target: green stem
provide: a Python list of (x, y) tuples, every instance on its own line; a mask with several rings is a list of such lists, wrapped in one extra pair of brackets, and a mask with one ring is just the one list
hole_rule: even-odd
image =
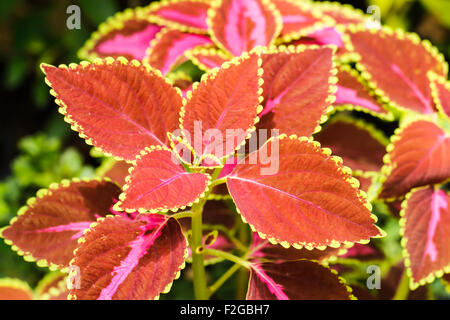
[(173, 217), (171, 218), (177, 219), (177, 220), (182, 218), (193, 217), (194, 213), (191, 211), (185, 211), (183, 212), (178, 213), (170, 216)]
[[(192, 223), (191, 227), (192, 235), (190, 240), (190, 244), (192, 252), (192, 261), (194, 293), (196, 300), (205, 300), (209, 298), (204, 260), (204, 252), (198, 252), (198, 249), (202, 247), (203, 243), (203, 231), (202, 218), (203, 208), (207, 200), (209, 194), (212, 188), (210, 188), (203, 198), (197, 203), (192, 206)], [(220, 174), (221, 168), (217, 168), (212, 175), (212, 181), (215, 181)]]
[(252, 268), (251, 267), (251, 263), (244, 259), (227, 252), (209, 248), (204, 250), (204, 254), (209, 255), (211, 255), (224, 258), (225, 259), (236, 263), (248, 269)]
[(408, 298), (409, 292), (409, 278), (405, 269), (403, 272), (403, 274), (399, 284), (397, 288), (397, 290), (393, 298), (393, 300), (405, 300)]
[(206, 274), (204, 264), (204, 257), (203, 253), (198, 253), (196, 250), (202, 246), (202, 213), (203, 209), (204, 201), (200, 201), (200, 202), (192, 207), (194, 214), (192, 217), (192, 234), (191, 239), (192, 261), (194, 289), (194, 295), (197, 300), (205, 300), (208, 298), (207, 291), (207, 287)]
[(231, 276), (243, 266), (239, 265), (241, 264), (235, 263), (232, 267), (225, 272), (214, 284), (209, 287), (209, 296), (213, 295)]
[[(248, 281), (248, 272), (245, 271), (247, 270), (241, 269), (238, 274), (237, 280), (236, 293), (236, 299), (241, 300), (245, 299), (246, 292)], [(248, 228), (246, 224), (240, 223), (238, 234), (239, 239), (241, 243), (248, 243), (249, 239), (248, 238), (249, 234), (248, 232)]]
[(216, 186), (221, 184), (226, 183), (226, 177), (219, 179), (212, 182), (210, 186), (212, 188)]

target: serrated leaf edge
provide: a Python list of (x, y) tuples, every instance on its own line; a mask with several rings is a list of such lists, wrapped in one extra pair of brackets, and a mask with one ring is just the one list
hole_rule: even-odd
[[(257, 73), (258, 79), (258, 104), (253, 107), (256, 109), (256, 115), (251, 126), (246, 129), (246, 136), (241, 143), (236, 146), (230, 153), (223, 156), (222, 161), (233, 155), (235, 151), (241, 148), (251, 136), (254, 131), (256, 131), (256, 124), (259, 123), (260, 119), (258, 115), (263, 109), (262, 103), (263, 101), (263, 90), (262, 86), (264, 82), (262, 77), (263, 73), (261, 54), (265, 48), (257, 46), (249, 52), (244, 52), (241, 56), (232, 58), (232, 59), (223, 63), (220, 68), (218, 67), (212, 69), (207, 73), (203, 74), (200, 82), (193, 82), (192, 90), (187, 92), (187, 99), (184, 99), (180, 110), (179, 123), (179, 127), (182, 131), (184, 143), (180, 140), (177, 141), (183, 143), (188, 146), (190, 146), (185, 136), (183, 123), (186, 110), (186, 106), (192, 95), (200, 84), (201, 83), (206, 83), (215, 79), (218, 73), (222, 70), (230, 68), (231, 66), (235, 66), (248, 59), (253, 55), (259, 56), (257, 61), (258, 67)], [(217, 161), (219, 159), (215, 156), (211, 154), (204, 154), (198, 159), (202, 160), (209, 158)], [(195, 157), (196, 153), (193, 147), (189, 148)]]
[(5, 244), (9, 245), (13, 251), (15, 251), (18, 255), (23, 257), (26, 262), (35, 262), (38, 267), (47, 267), (51, 271), (55, 271), (59, 270), (62, 272), (67, 272), (67, 267), (60, 265), (55, 264), (51, 262), (46, 259), (38, 259), (33, 256), (34, 255), (27, 251), (22, 251), (18, 246), (14, 245), (13, 241), (7, 239), (2, 235), (3, 231), (10, 227), (13, 223), (17, 221), (18, 217), (26, 213), (29, 207), (31, 207), (36, 201), (45, 197), (51, 194), (53, 190), (57, 190), (61, 188), (69, 187), (73, 183), (86, 182), (97, 181), (101, 182), (105, 181), (113, 183), (109, 178), (105, 177), (102, 178), (98, 177), (92, 178), (74, 178), (70, 180), (66, 179), (62, 180), (59, 184), (57, 183), (53, 183), (47, 188), (39, 189), (37, 192), (35, 197), (32, 197), (27, 200), (27, 205), (22, 207), (18, 210), (17, 215), (12, 218), (7, 226), (0, 228), (0, 238), (3, 238)]
[(429, 185), (411, 189), (409, 193), (405, 197), (401, 204), (400, 217), (399, 223), (400, 229), (401, 240), (402, 254), (404, 258), (404, 263), (409, 280), (409, 286), (411, 290), (416, 290), (420, 286), (432, 283), (436, 278), (440, 278), (446, 273), (450, 273), (450, 263), (446, 266), (440, 269), (434, 271), (427, 275), (417, 281), (414, 280), (412, 275), (411, 262), (409, 253), (406, 246), (409, 239), (405, 236), (406, 224), (406, 211), (408, 208), (408, 201), (413, 194), (418, 191), (426, 189), (430, 187)]
[[(379, 232), (379, 234), (370, 238), (382, 238), (386, 236), (386, 232), (384, 231), (375, 224), (378, 220), (378, 217), (372, 213), (372, 206), (367, 198), (367, 194), (363, 191), (358, 189), (360, 184), (358, 180), (351, 176), (352, 172), (351, 168), (344, 166), (342, 158), (335, 156), (331, 156), (331, 150), (327, 148), (321, 149), (319, 142), (313, 140), (312, 137), (299, 137), (295, 135), (288, 136), (285, 134), (280, 134), (277, 138), (281, 140), (287, 138), (292, 140), (307, 141), (316, 147), (325, 155), (335, 163), (339, 171), (345, 172), (349, 174), (348, 183), (354, 188), (357, 193), (357, 197), (360, 201), (370, 212), (370, 217), (374, 222), (374, 226)], [(258, 231), (255, 227), (245, 219), (238, 207), (235, 208), (244, 223), (249, 225), (252, 231), (258, 234), (261, 239), (265, 239), (274, 245), (278, 244), (286, 248), (292, 247), (296, 249), (300, 249), (305, 248), (309, 250), (316, 248), (323, 251), (326, 247), (337, 248), (357, 243), (362, 244), (368, 244), (371, 239), (362, 239), (358, 241), (344, 241), (340, 242), (333, 239), (329, 241), (329, 244), (316, 245), (315, 243), (301, 242), (293, 243), (272, 237), (270, 237), (266, 234)], [(275, 138), (273, 137), (267, 140), (266, 144), (270, 142)], [(227, 179), (227, 188), (228, 186), (228, 178)]]
[(162, 207), (149, 209), (141, 208), (123, 208), (121, 207), (126, 198), (128, 190), (130, 186), (132, 173), (135, 169), (138, 160), (154, 151), (161, 151), (163, 150), (172, 153), (172, 150), (164, 146), (157, 145), (153, 146), (147, 147), (140, 152), (136, 157), (133, 163), (133, 166), (128, 169), (128, 175), (125, 179), (125, 184), (123, 187), (123, 192), (119, 196), (119, 201), (113, 205), (113, 209), (117, 211), (122, 211), (130, 213), (132, 212), (147, 213), (159, 213), (176, 212), (179, 210), (183, 210), (187, 207), (191, 207), (193, 204), (197, 203), (206, 196), (209, 191), (211, 183), (211, 176), (206, 173), (202, 173), (207, 179), (204, 191), (193, 201), (186, 204), (187, 205), (172, 207)]
[(189, 26), (173, 21), (167, 19), (157, 15), (154, 12), (166, 6), (167, 5), (185, 2), (195, 2), (209, 4), (209, 0), (191, 0), (187, 1), (183, 0), (161, 0), (163, 1), (153, 2), (144, 8), (149, 15), (148, 20), (153, 23), (158, 25), (183, 32), (189, 33), (200, 34), (207, 34), (209, 30), (195, 27)]
[[(373, 34), (384, 34), (388, 36), (394, 36), (400, 40), (407, 40), (417, 45), (422, 45), (428, 53), (438, 61), (443, 68), (445, 74), (448, 74), (449, 67), (444, 57), (435, 46), (433, 46), (429, 40), (423, 40), (415, 33), (407, 32), (401, 29), (394, 29), (388, 26), (382, 26), (381, 29), (373, 28), (367, 28), (363, 25), (349, 25), (346, 29), (346, 31), (352, 33), (368, 31)], [(355, 51), (348, 34), (343, 35), (343, 41), (347, 50), (353, 53), (357, 58), (356, 69), (360, 71), (362, 77), (369, 87), (379, 98), (381, 102), (393, 111), (402, 113), (403, 114), (421, 114), (421, 113), (400, 105), (390, 99), (388, 95), (381, 89), (366, 68), (361, 62), (361, 55)]]
[(121, 12), (118, 12), (114, 15), (110, 17), (104, 22), (99, 25), (97, 31), (93, 32), (88, 40), (84, 43), (83, 47), (79, 50), (77, 54), (80, 59), (90, 60), (92, 61), (97, 58), (101, 58), (99, 55), (92, 51), (101, 39), (104, 36), (113, 31), (122, 29), (125, 22), (134, 18), (137, 18), (137, 20), (142, 20), (147, 21), (151, 23), (148, 18), (146, 12), (146, 8), (142, 7), (137, 7), (133, 9), (129, 8)]
[[(223, 0), (212, 0), (211, 5), (207, 12), (207, 19), (208, 31), (211, 38), (214, 43), (221, 49), (226, 53), (232, 57), (234, 56), (218, 39), (214, 33), (213, 34), (212, 29), (213, 24), (212, 22), (216, 15), (216, 11), (222, 4)], [(259, 0), (262, 4), (264, 9), (271, 12), (275, 16), (276, 29), (272, 38), (267, 45), (268, 46), (274, 44), (276, 39), (280, 33), (282, 29), (282, 17), (280, 13), (273, 3), (269, 0)]]
[[(175, 274), (172, 282), (168, 283), (164, 289), (157, 295), (150, 300), (159, 300), (160, 294), (164, 293), (165, 294), (170, 292), (172, 285), (175, 280), (179, 279), (181, 272), (186, 266), (186, 260), (188, 257), (188, 249), (189, 245), (188, 241), (186, 237), (184, 237), (185, 241), (185, 247), (183, 259), (183, 263), (179, 267)], [(86, 242), (85, 237), (88, 233), (93, 231), (99, 224), (107, 219), (115, 218), (117, 216), (111, 215), (106, 215), (108, 216), (98, 218), (96, 222), (92, 223), (89, 228), (84, 231), (83, 236), (78, 239), (79, 244)], [(75, 266), (76, 254), (78, 248), (73, 251), (74, 258), (70, 261), (69, 266)], [(68, 300), (77, 300), (76, 294), (69, 293)], [(175, 219), (174, 219), (178, 224), (179, 226), (179, 222)], [(167, 216), (168, 220), (172, 218)], [(181, 226), (180, 229), (181, 231)]]
[[(131, 67), (144, 69), (143, 71), (160, 78), (173, 87), (179, 96), (182, 97), (182, 93), (180, 89), (173, 86), (173, 82), (169, 79), (163, 76), (161, 72), (147, 64), (134, 59), (130, 61), (124, 57), (119, 57), (116, 59), (109, 57), (102, 59), (98, 58), (94, 59), (92, 63), (85, 61), (80, 62), (79, 64), (72, 63), (68, 65), (60, 65), (57, 67), (42, 63), (41, 68), (42, 72), (46, 74), (43, 68), (44, 66), (48, 66), (60, 69), (68, 69), (75, 70), (79, 68), (83, 68), (95, 65), (99, 66), (104, 65), (109, 65), (118, 62)], [(105, 156), (114, 158), (115, 160), (119, 161), (123, 160), (129, 162), (134, 159), (125, 159), (119, 156), (109, 153), (102, 148), (95, 145), (93, 139), (84, 134), (84, 128), (71, 118), (73, 117), (67, 113), (67, 106), (59, 97), (52, 87), (53, 86), (50, 80), (46, 76), (45, 81), (50, 88), (50, 94), (55, 97), (55, 103), (59, 106), (58, 111), (60, 113), (64, 116), (64, 121), (70, 124), (72, 130), (78, 133), (79, 137), (85, 140), (86, 144), (93, 146), (102, 152)]]

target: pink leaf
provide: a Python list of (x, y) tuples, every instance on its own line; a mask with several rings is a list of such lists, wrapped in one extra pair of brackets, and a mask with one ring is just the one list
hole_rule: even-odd
[(407, 195), (406, 199), (402, 204), (401, 219), (402, 233), (403, 237), (402, 244), (406, 250), (406, 259), (405, 264), (408, 269), (408, 273), (411, 278), (411, 285), (414, 289), (419, 285), (423, 285), (427, 283), (431, 283), (436, 277), (440, 277), (444, 273), (450, 272), (450, 197), (449, 193), (432, 186), (429, 186), (421, 188), (415, 189)]
[(85, 59), (92, 60), (96, 58), (115, 57), (123, 56), (129, 59), (133, 59), (142, 60), (145, 56), (146, 51), (150, 43), (161, 29), (161, 27), (149, 22), (146, 12), (141, 7), (133, 10), (129, 9), (123, 12), (119, 12), (114, 16), (108, 19), (105, 23), (101, 24), (98, 31), (94, 33), (79, 52), (80, 57)]
[(192, 49), (185, 52), (185, 56), (201, 69), (205, 71), (208, 71), (216, 67), (220, 67), (223, 63), (229, 60), (229, 56), (217, 49), (208, 47), (199, 47)]
[(319, 10), (309, 3), (290, 0), (271, 0), (279, 11), (282, 17), (283, 27), (280, 34), (280, 38), (285, 42), (290, 42), (290, 41), (307, 35), (322, 28), (326, 22), (330, 23)]
[(152, 299), (157, 298), (160, 294), (168, 291), (172, 282), (176, 279), (181, 268), (183, 268), (186, 254), (186, 240), (177, 221), (167, 216), (156, 214), (141, 215), (135, 220), (119, 216), (109, 217), (101, 221), (87, 232), (75, 254), (70, 265), (78, 267), (81, 273), (80, 289), (71, 289), (69, 298), (81, 300), (127, 300)]
[(339, 109), (353, 109), (369, 113), (375, 116), (388, 120), (393, 120), (392, 114), (386, 110), (382, 104), (377, 100), (369, 90), (368, 86), (364, 82), (360, 75), (353, 69), (341, 66), (338, 73), (338, 83), (337, 85), (338, 89), (336, 93), (336, 99), (334, 106)]
[(210, 6), (206, 0), (172, 0), (170, 1), (165, 1), (153, 2), (148, 8), (148, 12), (150, 21), (175, 29), (186, 32), (203, 33), (207, 33), (208, 28), (206, 23), (207, 11)]
[(208, 25), (214, 41), (233, 56), (240, 56), (243, 52), (248, 51), (257, 46), (267, 46), (273, 43), (280, 31), (282, 26), (280, 13), (270, 1), (264, 0), (223, 0), (214, 2), (208, 12)]
[(174, 66), (184, 61), (183, 60), (184, 54), (187, 50), (200, 46), (212, 44), (212, 41), (206, 36), (186, 33), (176, 30), (166, 29), (159, 33), (154, 41), (152, 41), (145, 58), (144, 61), (153, 67), (160, 70), (163, 74), (167, 74)]

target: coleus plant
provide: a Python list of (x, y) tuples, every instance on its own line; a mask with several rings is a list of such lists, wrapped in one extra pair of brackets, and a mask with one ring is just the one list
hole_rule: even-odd
[[(38, 192), (0, 234), (25, 260), (69, 273), (69, 299), (152, 299), (168, 291), (187, 261), (193, 270), (194, 296), (199, 299), (209, 299), (240, 267), (249, 271), (247, 299), (352, 299), (356, 295), (344, 280), (347, 271), (340, 265), (328, 266), (334, 261), (380, 258), (369, 239), (386, 235), (377, 225), (372, 203), (401, 204), (400, 219), (406, 276), (412, 290), (450, 272), (448, 204), (449, 195), (444, 183), (450, 178), (449, 148), (448, 66), (433, 46), (414, 35), (369, 24), (369, 17), (351, 8), (334, 3), (299, 2), (287, 0), (228, 0), (218, 1), (180, 0), (154, 3), (145, 8), (129, 9), (102, 24), (79, 54), (90, 61), (56, 67), (42, 64), (44, 74), (64, 118), (79, 135), (105, 155), (113, 158), (113, 165), (102, 169), (99, 179), (62, 181)], [(344, 110), (361, 111), (385, 121), (399, 120), (400, 126), (389, 142), (382, 131)], [(229, 271), (208, 287), (205, 266), (227, 259), (235, 263)], [(207, 72), (194, 84), (179, 65), (188, 59)], [(251, 230), (250, 241), (235, 236), (237, 228), (242, 235)]]

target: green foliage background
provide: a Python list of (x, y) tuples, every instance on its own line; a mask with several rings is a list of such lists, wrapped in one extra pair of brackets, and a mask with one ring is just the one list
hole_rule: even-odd
[[(62, 0), (0, 0), (0, 85), (2, 112), (0, 119), (0, 228), (6, 225), (28, 198), (34, 195), (38, 189), (48, 187), (50, 183), (73, 177), (90, 177), (95, 175), (95, 168), (101, 163), (101, 159), (90, 156), (90, 149), (69, 127), (58, 113), (38, 65), (42, 62), (56, 64), (74, 62), (78, 61), (76, 53), (98, 25), (116, 12), (125, 8), (146, 5), (150, 1), (136, 0), (80, 0), (76, 1)], [(356, 0), (339, 2), (349, 3), (365, 11), (370, 4), (380, 6), (382, 23), (416, 32), (423, 38), (427, 38), (442, 51), (450, 62), (450, 0)], [(47, 271), (23, 260), (0, 240), (0, 278), (7, 277), (19, 278), (28, 282), (33, 288)], [(67, 13), (66, 8), (72, 4), (80, 5), (82, 13), (82, 28), (78, 30), (68, 30), (66, 26)], [(177, 281), (172, 292), (163, 298), (191, 299), (192, 288), (189, 281)], [(216, 294), (215, 298), (235, 298), (233, 280), (230, 285), (224, 287)], [(216, 278), (227, 269), (228, 265), (224, 263), (210, 271), (210, 277)], [(394, 237), (386, 239), (384, 245), (391, 250), (398, 250), (398, 240)], [(445, 295), (440, 285), (436, 283), (438, 293)], [(396, 226), (387, 226), (396, 234)], [(240, 288), (238, 293), (240, 298), (245, 288)], [(189, 278), (189, 268), (184, 273)]]

